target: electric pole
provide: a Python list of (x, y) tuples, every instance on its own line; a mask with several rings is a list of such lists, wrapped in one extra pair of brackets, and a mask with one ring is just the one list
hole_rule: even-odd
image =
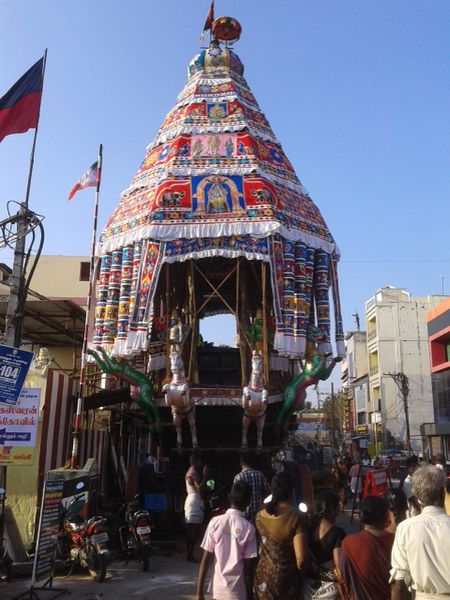
[(402, 372), (395, 373), (387, 373), (386, 375), (392, 378), (400, 391), (402, 395), (403, 402), (405, 415), (406, 425), (406, 437), (407, 449), (411, 451), (410, 434), (410, 428), (409, 413), (408, 398), (410, 389), (409, 386), (409, 378)]
[[(19, 348), (21, 344), (25, 303), (30, 282), (43, 248), (44, 236), (44, 230), (42, 224), (43, 217), (28, 209), (27, 203), (19, 203), (19, 209), (17, 213), (0, 222), (0, 249), (7, 246), (12, 248), (14, 243), (14, 259), (10, 283), (10, 294), (7, 307), (5, 322), (4, 343), (8, 346)], [(29, 264), (33, 243), (39, 238), (39, 244), (31, 267)], [(27, 249), (26, 238), (32, 232), (31, 241)], [(36, 236), (35, 228), (40, 235)]]
[(335, 453), (336, 451), (336, 438), (335, 419), (335, 403), (334, 388), (334, 384), (335, 383), (331, 382), (331, 401), (332, 423), (332, 442)]
[(25, 239), (27, 231), (27, 226), (26, 222), (28, 210), (24, 204), (21, 204), (15, 219), (17, 230), (17, 235), (14, 254), (14, 260), (11, 278), (10, 293), (7, 307), (5, 333), (5, 342), (7, 346), (16, 347), (20, 347), (22, 332), (22, 328), (24, 300), (23, 296), (24, 288), (24, 273), (23, 273), (25, 249)]

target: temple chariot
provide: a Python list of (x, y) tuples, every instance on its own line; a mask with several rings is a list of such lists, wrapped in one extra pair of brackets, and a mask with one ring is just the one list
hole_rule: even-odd
[[(214, 20), (210, 43), (189, 61), (187, 82), (146, 150), (143, 162), (107, 222), (100, 239), (95, 320), (90, 347), (114, 365), (103, 377), (103, 387), (114, 391), (120, 366), (125, 364), (144, 374), (152, 383), (151, 401), (155, 408), (150, 420), (166, 453), (172, 449), (197, 447), (211, 451), (237, 450), (242, 446), (259, 446), (262, 451), (280, 444), (276, 424), (280, 413), (298, 409), (305, 395), (295, 387), (312, 354), (316, 356), (315, 368), (331, 372), (333, 356), (343, 356), (344, 349), (337, 274), (338, 248), (321, 214), (295, 172), (244, 77), (244, 66), (233, 48), (242, 31), (238, 22), (229, 16)], [(231, 314), (235, 324), (230, 346), (213, 346), (200, 336), (200, 321), (210, 315)], [(292, 394), (292, 406), (285, 407), (287, 391)], [(249, 436), (243, 439), (241, 431), (250, 425)]]

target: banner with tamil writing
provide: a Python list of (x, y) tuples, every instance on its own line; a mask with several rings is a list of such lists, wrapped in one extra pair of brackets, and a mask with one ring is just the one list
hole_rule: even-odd
[(16, 405), (10, 405), (0, 404), (0, 466), (34, 465), (36, 438), (38, 422), (40, 395), (41, 390), (38, 388), (23, 388)]

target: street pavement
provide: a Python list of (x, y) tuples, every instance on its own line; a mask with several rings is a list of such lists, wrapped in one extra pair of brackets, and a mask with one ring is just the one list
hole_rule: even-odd
[[(160, 554), (152, 555), (150, 563), (150, 570), (146, 573), (142, 572), (137, 561), (132, 561), (126, 566), (123, 560), (114, 560), (109, 566), (107, 576), (103, 583), (94, 583), (86, 572), (79, 572), (68, 577), (58, 576), (54, 578), (54, 589), (66, 590), (66, 594), (60, 597), (72, 600), (125, 600), (129, 599), (142, 600), (194, 600), (195, 582), (199, 565), (186, 562), (183, 542), (180, 541), (178, 550), (170, 556)], [(12, 600), (21, 594), (28, 591), (30, 587), (30, 578), (25, 579), (16, 579), (9, 583), (0, 583), (0, 600)], [(337, 523), (349, 533), (359, 531), (359, 521), (356, 514), (353, 523), (350, 523), (351, 505), (347, 504), (346, 510), (340, 516)], [(52, 600), (54, 596), (51, 592), (40, 592), (36, 590), (38, 599)], [(211, 596), (206, 596), (207, 600), (212, 600)]]
[[(180, 551), (170, 556), (155, 555), (151, 557), (149, 572), (141, 572), (138, 561), (131, 561), (126, 567), (123, 560), (115, 560), (109, 565), (106, 580), (101, 583), (95, 583), (87, 573), (81, 571), (68, 577), (60, 576), (55, 577), (53, 585), (54, 589), (66, 589), (67, 593), (62, 598), (77, 600), (125, 600), (129, 599), (144, 600), (191, 600), (195, 591), (195, 580), (199, 565), (185, 562), (185, 553)], [(30, 589), (30, 579), (21, 579), (6, 583), (0, 583), (0, 599), (5, 600), (12, 600), (20, 594)], [(39, 599), (51, 600), (55, 596), (49, 592), (40, 592), (36, 590)]]

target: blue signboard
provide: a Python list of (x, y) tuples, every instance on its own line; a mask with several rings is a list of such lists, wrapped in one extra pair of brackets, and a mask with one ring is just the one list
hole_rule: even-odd
[(305, 432), (310, 432), (314, 433), (321, 432), (323, 431), (323, 427), (322, 423), (316, 421), (316, 422), (311, 421), (307, 422), (303, 422), (301, 421), (296, 423), (295, 429), (298, 431)]
[(33, 352), (25, 351), (20, 349), (7, 346), (0, 346), (0, 403), (5, 403), (11, 405), (15, 405), (18, 400), (26, 378), (33, 356)]

